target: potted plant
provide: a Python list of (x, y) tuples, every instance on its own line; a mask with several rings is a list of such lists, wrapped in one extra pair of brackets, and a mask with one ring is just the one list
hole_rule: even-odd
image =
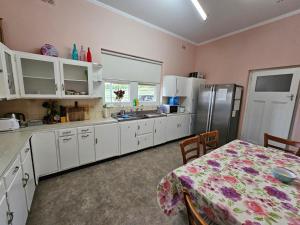
[(120, 90), (116, 91), (114, 91), (114, 93), (116, 96), (116, 100), (120, 102), (121, 102), (122, 98), (123, 99), (125, 92), (126, 91)]

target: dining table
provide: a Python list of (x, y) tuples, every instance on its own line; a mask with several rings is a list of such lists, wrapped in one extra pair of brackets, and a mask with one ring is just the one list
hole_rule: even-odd
[(291, 183), (287, 184), (276, 179), (272, 174), (272, 169), (276, 167), (282, 167), (287, 169), (300, 176), (300, 157), (280, 150), (269, 148), (239, 140), (235, 140), (172, 171), (164, 177), (162, 179), (157, 188), (157, 201), (162, 211), (169, 216), (173, 216), (185, 209), (184, 201), (182, 192), (183, 188), (187, 189), (191, 196), (194, 204), (200, 213), (205, 215), (214, 223), (220, 225), (300, 225), (300, 186), (298, 178)]

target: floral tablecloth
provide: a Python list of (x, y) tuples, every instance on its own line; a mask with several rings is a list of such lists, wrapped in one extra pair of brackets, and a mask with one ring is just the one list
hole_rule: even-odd
[(276, 224), (285, 225), (300, 225), (300, 185), (297, 180), (288, 185), (280, 182), (272, 176), (272, 168), (279, 166), (287, 168), (291, 170), (299, 176), (300, 174), (300, 157), (277, 150), (271, 149), (241, 141), (236, 140), (173, 171), (163, 178), (158, 187), (157, 196), (159, 204), (164, 213), (170, 216), (177, 214), (179, 210), (184, 208), (181, 189), (184, 187), (188, 189), (192, 196), (193, 200), (201, 212), (203, 212), (213, 221), (218, 224), (231, 225), (272, 225)]

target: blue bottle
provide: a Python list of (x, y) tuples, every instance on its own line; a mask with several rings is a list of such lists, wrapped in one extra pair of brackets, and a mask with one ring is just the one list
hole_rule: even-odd
[(76, 44), (74, 42), (73, 46), (72, 55), (72, 59), (74, 60), (78, 60), (78, 52), (76, 48)]

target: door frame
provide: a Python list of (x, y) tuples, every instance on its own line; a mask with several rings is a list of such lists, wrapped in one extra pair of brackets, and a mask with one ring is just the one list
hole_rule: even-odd
[[(290, 66), (288, 67), (283, 67), (267, 68), (261, 69), (249, 70), (248, 82), (247, 86), (247, 90), (246, 99), (245, 108), (241, 130), (241, 139), (245, 140), (245, 135), (246, 129), (245, 131), (245, 126), (247, 122), (248, 112), (249, 104), (249, 100), (251, 92), (251, 86), (253, 83), (253, 76), (256, 72), (261, 71), (273, 70), (290, 69), (298, 69), (300, 73), (300, 66)], [(300, 103), (300, 77), (299, 79), (298, 88), (297, 93), (295, 97), (295, 103), (291, 120), (291, 124), (289, 130), (288, 138), (291, 139), (292, 134), (294, 127), (294, 123), (296, 116), (296, 112), (297, 112), (296, 108), (299, 107)]]

